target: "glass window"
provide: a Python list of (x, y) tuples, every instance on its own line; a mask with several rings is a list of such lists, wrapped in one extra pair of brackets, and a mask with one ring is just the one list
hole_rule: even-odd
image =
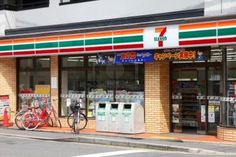
[(72, 56), (68, 57), (64, 57), (62, 60), (62, 67), (83, 67), (84, 65), (84, 57), (82, 56)]
[(131, 102), (138, 103), (144, 105), (144, 68), (143, 64), (125, 64), (123, 65), (116, 65), (116, 71), (115, 75), (116, 85), (116, 90), (115, 92), (116, 96), (116, 101), (121, 102)]
[[(95, 105), (99, 102), (108, 101), (136, 102), (140, 103), (144, 106), (144, 99), (143, 101), (144, 93), (144, 64), (138, 64), (116, 65), (112, 63), (110, 58), (106, 56), (111, 56), (109, 53), (101, 60), (98, 61), (97, 55), (87, 55), (73, 56), (79, 58), (84, 58), (83, 62), (85, 63), (83, 68), (77, 67), (65, 66), (61, 68), (61, 101), (61, 116), (65, 116), (69, 112), (66, 106), (74, 99), (70, 97), (70, 92), (77, 93), (84, 98), (84, 102), (87, 116), (90, 117), (95, 117), (96, 109)], [(66, 56), (60, 59), (63, 66), (66, 59), (71, 58)], [(103, 59), (106, 62), (102, 63)]]
[[(66, 116), (68, 111), (67, 107), (69, 104), (67, 103), (70, 103), (79, 99), (80, 97), (83, 98), (85, 97), (85, 71), (73, 70), (68, 69), (66, 70), (62, 70), (61, 75), (61, 82), (62, 80), (61, 89), (62, 96), (61, 103), (61, 107), (60, 112), (61, 110), (61, 116)], [(84, 106), (81, 107), (84, 108)]]
[[(236, 97), (236, 46), (231, 46), (227, 47), (227, 97), (235, 99)], [(236, 103), (233, 101), (227, 101), (224, 103), (223, 110), (224, 114), (223, 115), (224, 119), (223, 120), (224, 125), (232, 127), (236, 127)]]
[(47, 58), (43, 57), (41, 58), (36, 58), (35, 61), (35, 68), (50, 68), (50, 58)]
[(25, 59), (20, 59), (19, 61), (19, 65), (21, 70), (29, 69), (33, 69), (33, 60), (31, 58), (27, 58)]
[(210, 56), (208, 60), (208, 62), (222, 62), (222, 49), (220, 48), (211, 48), (210, 52)]
[(42, 101), (45, 100), (50, 101), (50, 58), (48, 57), (41, 57), (37, 58), (26, 58), (18, 59), (18, 63), (19, 67), (18, 76), (19, 80), (18, 81), (18, 87), (19, 104), (18, 106), (20, 110), (24, 105), (31, 106), (32, 104), (33, 103), (38, 105), (42, 105)]

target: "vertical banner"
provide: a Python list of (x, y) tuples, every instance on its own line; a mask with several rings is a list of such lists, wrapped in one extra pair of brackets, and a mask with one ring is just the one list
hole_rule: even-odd
[(9, 96), (7, 95), (0, 95), (0, 120), (3, 119), (3, 116), (5, 108), (9, 108)]

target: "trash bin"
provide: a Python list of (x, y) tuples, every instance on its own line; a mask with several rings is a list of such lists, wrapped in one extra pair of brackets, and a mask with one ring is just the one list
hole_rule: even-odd
[(123, 133), (143, 133), (144, 131), (144, 110), (142, 106), (143, 105), (132, 103), (123, 103), (122, 108), (121, 121), (121, 125), (120, 132)]
[(108, 122), (109, 120), (108, 124), (109, 122), (108, 130), (111, 132), (120, 132), (120, 127), (121, 111), (121, 105), (118, 104), (120, 103), (114, 102), (112, 104), (111, 102), (110, 108)]
[(110, 103), (106, 102), (102, 102), (104, 103), (97, 103), (96, 108), (96, 131), (108, 131), (108, 112), (110, 107)]

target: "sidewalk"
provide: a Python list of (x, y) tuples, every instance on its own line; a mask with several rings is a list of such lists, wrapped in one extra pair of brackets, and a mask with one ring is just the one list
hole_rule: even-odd
[(11, 136), (16, 136), (41, 140), (51, 140), (61, 142), (75, 142), (97, 144), (112, 145), (117, 146), (132, 147), (152, 149), (160, 150), (185, 152), (192, 153), (196, 153), (214, 155), (212, 154), (223, 155), (229, 155), (236, 156), (236, 143), (230, 142), (222, 141), (213, 136), (200, 135), (180, 134), (173, 134), (175, 133), (157, 135), (159, 134), (137, 134), (133, 135), (125, 134), (110, 133), (98, 132), (92, 129), (85, 129), (80, 132), (80, 134), (73, 134), (70, 128), (55, 128), (47, 127), (41, 128), (36, 131), (31, 131), (19, 130), (14, 127), (10, 127), (6, 129), (0, 128), (0, 135)]

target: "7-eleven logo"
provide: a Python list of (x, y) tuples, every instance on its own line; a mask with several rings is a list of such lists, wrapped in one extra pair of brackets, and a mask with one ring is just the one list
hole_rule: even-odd
[(159, 34), (159, 36), (154, 38), (154, 41), (158, 41), (158, 47), (163, 47), (163, 41), (166, 41), (167, 40), (167, 36), (165, 36), (165, 34), (167, 31), (167, 27), (157, 27), (159, 28), (155, 28), (155, 33)]

